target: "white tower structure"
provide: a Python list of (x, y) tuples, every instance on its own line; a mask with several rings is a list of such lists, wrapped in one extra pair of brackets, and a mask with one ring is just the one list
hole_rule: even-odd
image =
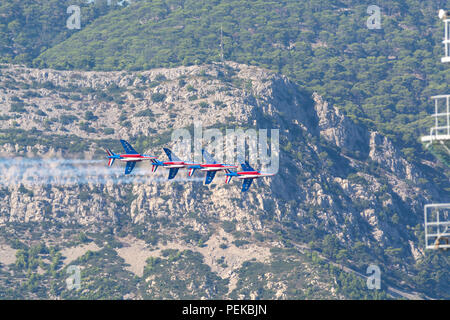
[[(438, 203), (434, 204), (426, 204), (424, 210), (425, 240), (426, 249), (446, 249), (450, 248), (450, 203)], [(422, 142), (427, 143), (427, 147), (434, 144), (441, 148), (450, 155), (450, 94), (444, 94), (431, 97), (434, 102), (433, 126), (429, 130), (429, 134), (421, 138)], [(443, 43), (445, 56), (441, 58), (441, 63), (450, 62), (450, 25), (450, 12), (443, 10), (439, 10), (439, 18), (444, 22), (445, 32)]]
[(439, 18), (444, 21), (445, 29), (445, 34), (443, 42), (445, 50), (445, 56), (441, 58), (442, 63), (443, 62), (450, 62), (450, 55), (449, 57), (450, 51), (450, 39), (449, 35), (450, 29), (449, 31), (450, 18), (450, 14), (448, 11), (440, 9), (439, 14)]

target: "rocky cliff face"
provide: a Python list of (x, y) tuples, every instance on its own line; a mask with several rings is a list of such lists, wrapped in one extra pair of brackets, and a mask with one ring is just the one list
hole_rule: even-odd
[(101, 230), (108, 226), (116, 228), (125, 222), (152, 228), (172, 239), (180, 238), (179, 231), (188, 228), (203, 236), (210, 236), (216, 232), (212, 226), (224, 221), (233, 222), (237, 232), (272, 234), (276, 230), (292, 241), (321, 243), (326, 235), (333, 235), (341, 249), (364, 245), (369, 255), (380, 249), (399, 248), (403, 251), (405, 265), (420, 257), (420, 243), (411, 228), (421, 222), (423, 204), (439, 191), (419, 181), (427, 176), (416, 165), (408, 162), (389, 139), (378, 133), (356, 124), (316, 94), (310, 98), (285, 77), (262, 69), (229, 62), (224, 65), (210, 65), (151, 70), (143, 72), (83, 72), (28, 69), (16, 66), (4, 66), (0, 70), (0, 151), (4, 157), (103, 159), (103, 144), (117, 144), (118, 139), (131, 139), (144, 153), (160, 155), (162, 145), (171, 145), (170, 134), (175, 128), (190, 128), (194, 121), (201, 121), (203, 128), (280, 128), (280, 169), (276, 177), (258, 180), (246, 194), (240, 193), (240, 183), (224, 184), (222, 175), (218, 173), (212, 186), (205, 186), (198, 180), (189, 181), (181, 171), (182, 181), (164, 182), (166, 172), (160, 169), (156, 175), (152, 175), (148, 164), (139, 164), (136, 170), (141, 178), (118, 184), (112, 180), (64, 185), (29, 183), (6, 175), (1, 187), (0, 224), (6, 226), (14, 222), (53, 222), (82, 225), (89, 230)]

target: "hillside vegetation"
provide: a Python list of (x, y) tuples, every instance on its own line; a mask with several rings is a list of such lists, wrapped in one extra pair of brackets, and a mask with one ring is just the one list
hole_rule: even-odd
[[(263, 1), (192, 1), (169, 0), (165, 1), (139, 1), (124, 9), (112, 10), (104, 17), (99, 13), (88, 15), (89, 9), (82, 8), (83, 17), (87, 14), (92, 22), (66, 40), (53, 46), (62, 37), (67, 37), (67, 28), (60, 31), (41, 55), (33, 60), (33, 66), (64, 69), (107, 70), (136, 70), (206, 63), (220, 60), (220, 30), (223, 29), (224, 59), (242, 63), (266, 67), (289, 76), (310, 92), (316, 91), (335, 105), (343, 109), (352, 117), (384, 132), (402, 143), (404, 152), (413, 160), (414, 153), (421, 150), (417, 140), (427, 127), (426, 116), (431, 109), (430, 95), (446, 93), (448, 78), (444, 66), (438, 61), (443, 51), (441, 42), (443, 27), (437, 17), (437, 11), (445, 2), (411, 0), (395, 1), (378, 1), (382, 16), (380, 29), (368, 30), (366, 23), (369, 16), (367, 9), (372, 1), (304, 1), (288, 0), (279, 2)], [(32, 34), (27, 40), (33, 40)]]

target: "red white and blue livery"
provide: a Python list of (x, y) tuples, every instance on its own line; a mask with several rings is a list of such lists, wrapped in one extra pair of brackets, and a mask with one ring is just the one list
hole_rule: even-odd
[(264, 173), (257, 171), (251, 167), (247, 161), (242, 160), (240, 161), (241, 163), (242, 171), (238, 172), (230, 171), (232, 170), (227, 170), (225, 183), (228, 184), (234, 176), (238, 179), (243, 179), (243, 183), (242, 187), (241, 192), (246, 192), (250, 187), (254, 179), (258, 179), (258, 178), (274, 176), (276, 174), (274, 173)]
[(224, 164), (218, 163), (217, 162), (207, 151), (203, 149), (202, 152), (203, 157), (206, 163), (200, 165), (200, 171), (205, 171), (206, 173), (205, 185), (211, 184), (215, 176), (218, 171), (236, 169), (239, 167), (235, 165)]
[(142, 155), (137, 152), (128, 142), (124, 140), (120, 140), (125, 152), (124, 154), (117, 154), (113, 153), (110, 149), (106, 149), (108, 156), (108, 166), (111, 167), (115, 160), (126, 162), (125, 174), (130, 174), (133, 170), (137, 162), (148, 160), (153, 160), (157, 157), (146, 155)]
[(188, 175), (190, 177), (192, 176), (196, 169), (201, 169), (200, 165), (195, 163), (184, 161), (178, 158), (171, 150), (167, 148), (163, 148), (166, 154), (170, 161), (160, 161), (156, 159), (152, 160), (152, 172), (155, 172), (159, 166), (169, 169), (169, 173), (168, 180), (174, 179), (178, 172), (180, 168), (185, 168), (189, 170)]

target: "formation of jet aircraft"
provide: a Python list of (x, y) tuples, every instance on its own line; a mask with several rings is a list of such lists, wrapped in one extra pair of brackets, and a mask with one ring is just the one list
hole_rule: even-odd
[(169, 148), (162, 148), (170, 161), (160, 161), (154, 156), (139, 154), (126, 140), (120, 140), (125, 152), (124, 154), (116, 154), (109, 149), (106, 149), (108, 161), (108, 166), (111, 167), (115, 160), (126, 162), (125, 173), (126, 175), (132, 172), (137, 162), (146, 161), (151, 161), (152, 165), (152, 172), (156, 172), (159, 166), (170, 170), (168, 178), (170, 180), (175, 178), (180, 168), (188, 169), (188, 176), (191, 177), (197, 169), (206, 173), (205, 185), (211, 184), (215, 176), (218, 171), (224, 171), (226, 178), (225, 183), (229, 184), (233, 176), (244, 181), (241, 190), (243, 193), (249, 189), (254, 179), (276, 175), (273, 173), (264, 173), (257, 171), (250, 166), (248, 162), (242, 159), (238, 159), (242, 167), (242, 171), (237, 171), (238, 167), (237, 165), (219, 163), (205, 150), (201, 150), (205, 163), (195, 163), (182, 160), (175, 155)]

